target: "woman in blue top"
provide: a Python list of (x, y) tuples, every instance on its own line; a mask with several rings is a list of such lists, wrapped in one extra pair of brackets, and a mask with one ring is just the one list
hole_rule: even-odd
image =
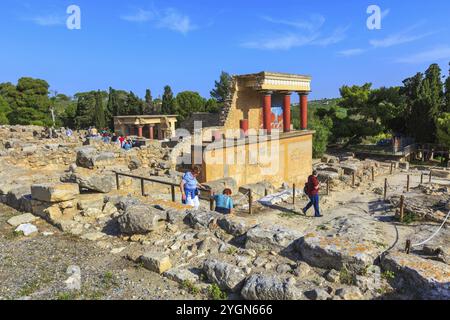
[(199, 193), (198, 188), (205, 189), (205, 187), (197, 181), (197, 177), (200, 173), (200, 167), (194, 167), (191, 171), (185, 173), (182, 179), (180, 186), (180, 190), (182, 194), (182, 199), (184, 204), (194, 207), (197, 211), (200, 206), (199, 197)]

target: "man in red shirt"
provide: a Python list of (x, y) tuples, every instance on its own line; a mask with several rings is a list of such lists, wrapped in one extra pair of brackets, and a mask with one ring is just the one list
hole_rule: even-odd
[(323, 217), (320, 213), (319, 202), (319, 189), (318, 172), (314, 169), (313, 173), (308, 179), (306, 191), (310, 201), (306, 207), (302, 210), (305, 215), (308, 210), (313, 206), (314, 206), (315, 212), (315, 217)]

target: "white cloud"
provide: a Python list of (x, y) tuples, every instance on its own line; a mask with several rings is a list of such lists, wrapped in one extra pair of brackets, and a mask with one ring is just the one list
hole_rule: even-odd
[(356, 49), (351, 49), (340, 51), (339, 50), (338, 55), (345, 57), (350, 57), (360, 55), (367, 51), (367, 50), (359, 48), (354, 48)]
[(305, 21), (293, 21), (276, 19), (266, 16), (261, 18), (273, 24), (277, 24), (289, 27), (286, 31), (276, 34), (260, 36), (255, 40), (248, 41), (240, 44), (244, 47), (247, 48), (267, 50), (288, 50), (296, 47), (300, 47), (308, 45), (316, 45), (325, 47), (340, 42), (346, 38), (346, 32), (349, 27), (342, 27), (335, 29), (331, 35), (325, 36), (319, 31), (325, 22), (325, 18), (320, 15), (312, 15), (310, 19)]
[(139, 23), (152, 22), (156, 27), (160, 28), (164, 28), (185, 34), (197, 28), (197, 27), (192, 24), (189, 16), (184, 14), (173, 8), (169, 8), (162, 10), (156, 10), (158, 9), (148, 10), (138, 9), (138, 11), (133, 14), (122, 16), (120, 18), (126, 21)]
[(313, 42), (313, 44), (321, 46), (327, 46), (338, 43), (342, 41), (346, 38), (346, 33), (349, 28), (350, 27), (341, 27), (336, 29), (335, 29), (331, 35), (327, 37), (321, 38)]
[(381, 18), (384, 18), (388, 16), (390, 12), (390, 9), (389, 8), (381, 12)]
[(314, 35), (309, 37), (305, 36), (301, 36), (294, 34), (288, 34), (290, 33), (282, 35), (274, 36), (256, 41), (251, 41), (243, 43), (242, 46), (247, 48), (269, 50), (288, 50), (295, 47), (300, 47), (306, 45), (311, 44), (313, 40), (315, 40), (317, 36)]
[(446, 61), (450, 60), (450, 47), (446, 47), (442, 46), (444, 47), (439, 47), (429, 50), (421, 52), (405, 57), (397, 59), (396, 62), (400, 63), (415, 64), (434, 62), (438, 62), (446, 60)]
[(412, 26), (404, 30), (394, 34), (392, 34), (385, 38), (384, 39), (372, 40), (369, 42), (373, 47), (378, 48), (385, 48), (416, 41), (436, 33), (434, 32), (419, 33), (415, 31), (424, 23), (420, 23)]
[(130, 15), (121, 16), (121, 19), (126, 21), (133, 22), (146, 22), (154, 18), (154, 14), (152, 11), (148, 11), (141, 9), (137, 9), (139, 10), (135, 13)]
[(29, 18), (25, 18), (24, 20), (30, 21), (38, 25), (43, 26), (47, 26), (47, 27), (64, 25), (65, 23), (65, 18), (64, 16), (50, 15), (40, 15), (42, 16), (37, 16)]
[(323, 16), (319, 15), (311, 15), (310, 19), (308, 20), (294, 21), (275, 19), (268, 16), (263, 16), (262, 19), (275, 24), (279, 24), (288, 26), (301, 29), (305, 29), (311, 31), (311, 32), (319, 29), (325, 23), (325, 19)]

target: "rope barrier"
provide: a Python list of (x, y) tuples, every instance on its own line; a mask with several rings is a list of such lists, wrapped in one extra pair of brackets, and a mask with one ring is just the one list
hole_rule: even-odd
[(411, 247), (417, 247), (425, 244), (431, 240), (438, 234), (445, 224), (450, 216), (450, 211), (449, 211), (446, 217), (440, 227), (436, 230), (434, 234), (424, 241), (423, 241), (420, 243), (411, 245)]

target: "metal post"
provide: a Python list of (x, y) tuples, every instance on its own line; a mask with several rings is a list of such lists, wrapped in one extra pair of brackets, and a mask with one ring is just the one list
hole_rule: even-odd
[(422, 186), (423, 183), (424, 175), (422, 172), (421, 177), (420, 183)]
[(375, 170), (373, 166), (371, 169), (372, 178), (372, 182), (376, 181), (375, 180)]
[(327, 195), (330, 195), (330, 180), (331, 179), (327, 178), (326, 185), (326, 189)]
[(214, 207), (215, 202), (213, 194), (213, 192), (211, 189), (210, 194), (210, 211), (214, 211), (215, 208)]
[(407, 192), (411, 191), (410, 190), (410, 175), (407, 175)]
[(408, 239), (406, 242), (405, 250), (406, 254), (410, 254), (411, 246), (411, 240)]
[(404, 196), (402, 195), (400, 199), (400, 222), (403, 222), (404, 218)]
[(297, 185), (293, 184), (293, 205), (295, 205), (296, 197), (296, 186)]
[(353, 172), (352, 175), (352, 187), (355, 187), (355, 172)]
[(430, 185), (432, 182), (432, 172), (430, 169), (429, 180)]
[(116, 182), (117, 190), (120, 190), (119, 175), (119, 173), (115, 172), (116, 178)]
[(141, 192), (143, 197), (147, 196), (146, 195), (145, 192), (144, 179), (141, 179)]
[(387, 194), (388, 180), (389, 179), (385, 178), (384, 191), (384, 201), (388, 200), (387, 199)]
[(172, 202), (176, 202), (175, 191), (175, 186), (173, 185), (172, 184), (171, 188)]
[(248, 197), (249, 205), (249, 213), (251, 216), (253, 212), (252, 209), (252, 204), (253, 200), (252, 191), (250, 188)]
[(394, 174), (393, 173), (393, 165), (395, 164), (391, 163), (390, 170), (390, 175)]

